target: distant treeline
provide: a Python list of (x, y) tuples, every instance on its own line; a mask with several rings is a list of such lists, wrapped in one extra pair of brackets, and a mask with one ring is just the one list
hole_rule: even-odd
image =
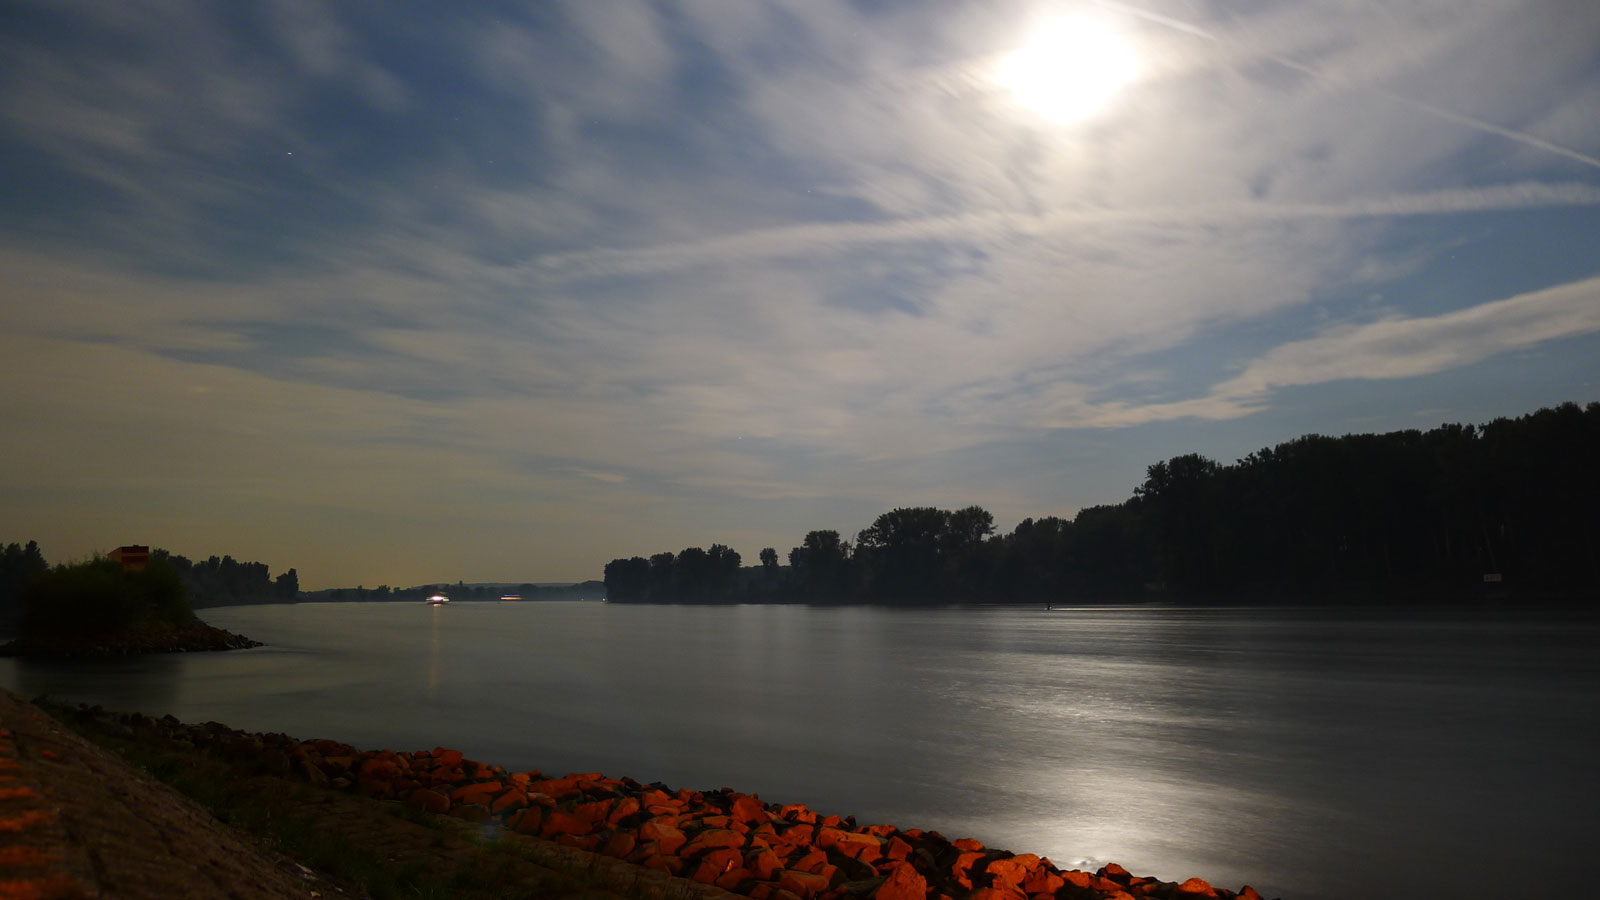
[(603, 582), (593, 580), (569, 585), (538, 585), (527, 583), (519, 585), (446, 583), (394, 589), (384, 584), (370, 590), (364, 587), (328, 589), (304, 594), (302, 598), (309, 601), (332, 602), (369, 602), (424, 601), (436, 593), (443, 593), (452, 601), (476, 601), (499, 600), (508, 595), (513, 595), (522, 600), (557, 600), (580, 599), (599, 600), (605, 596), (605, 586)]
[(1009, 535), (994, 535), (993, 516), (983, 509), (899, 508), (882, 514), (851, 543), (835, 531), (812, 531), (780, 566), (776, 549), (762, 549), (760, 567), (740, 568), (738, 554), (722, 545), (611, 561), (604, 571), (611, 602), (796, 602), (826, 604), (1068, 603), (1155, 599), (1279, 602), (1343, 599), (1448, 599), (1472, 596), (1595, 599), (1600, 593), (1600, 405), (1565, 404), (1514, 419), (1377, 434), (1302, 437), (1224, 465), (1193, 453), (1148, 466), (1146, 479), (1124, 503), (1083, 509), (1073, 518), (1024, 519)]
[(297, 570), (292, 567), (273, 580), (267, 564), (258, 562), (239, 562), (228, 556), (212, 556), (202, 562), (193, 562), (186, 558), (162, 549), (154, 549), (151, 554), (152, 560), (163, 559), (173, 566), (187, 589), (191, 606), (195, 608), (297, 601), (300, 595)]
[[(299, 596), (298, 575), (293, 567), (273, 580), (266, 564), (255, 562), (237, 562), (231, 556), (211, 557), (199, 563), (162, 549), (151, 551), (151, 562), (164, 562), (175, 571), (187, 593), (188, 605), (194, 609), (221, 606), (295, 601)], [(52, 571), (35, 540), (24, 545), (12, 543), (0, 548), (0, 626), (14, 627), (21, 619), (21, 597), (27, 586)]]

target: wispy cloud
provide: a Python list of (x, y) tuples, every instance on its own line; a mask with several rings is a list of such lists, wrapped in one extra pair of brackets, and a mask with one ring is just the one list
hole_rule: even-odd
[(1204, 396), (1164, 403), (1094, 403), (1085, 386), (1051, 385), (1051, 394), (1035, 399), (1036, 425), (1064, 428), (1116, 428), (1184, 418), (1228, 420), (1266, 411), (1275, 392), (1281, 389), (1350, 380), (1381, 381), (1432, 375), (1468, 366), (1502, 354), (1528, 349), (1542, 343), (1600, 333), (1600, 278), (1590, 278), (1430, 317), (1391, 317), (1365, 325), (1340, 327), (1309, 339), (1285, 343), (1248, 363), (1239, 374), (1213, 386)]
[[(6, 421), (28, 423), (0, 467), (82, 497), (123, 490), (103, 472), (133, 456), (168, 503), (191, 514), (222, 493), (291, 531), (301, 516), (405, 522), (406, 541), (426, 541), (429, 512), (473, 533), (456, 550), (481, 554), (500, 530), (533, 505), (576, 523), (555, 541), (592, 573), (619, 541), (702, 527), (771, 529), (770, 508), (801, 509), (844, 528), (828, 511), (936, 497), (978, 502), (971, 484), (1019, 508), (1064, 475), (1059, 437), (1111, 442), (1134, 425), (1273, 417), (1296, 385), (1440, 376), (1517, 348), (1558, 354), (1562, 337), (1594, 331), (1595, 275), (1573, 251), (1546, 265), (1600, 214), (1592, 163), (1599, 6), (1557, 2), (1314, 2), (1211, 14), (1101, 2), (1097, 10), (1144, 55), (1143, 75), (1097, 118), (1065, 129), (1026, 115), (992, 80), (993, 66), (1049, 9), (1023, 0), (962, 6), (799, 1), (556, 2), (490, 9), (374, 11), (291, 0), (260, 0), (234, 16), (201, 1), (129, 5), (60, 0), (0, 36), (0, 184), (18, 199), (0, 209)], [(1508, 261), (1492, 285), (1466, 276), (1456, 253)], [(98, 440), (81, 467), (62, 449)]]
[(1261, 403), (1274, 389), (1346, 379), (1381, 380), (1421, 376), (1469, 365), (1502, 353), (1525, 349), (1549, 341), (1600, 332), (1600, 278), (1590, 278), (1430, 317), (1395, 317), (1283, 345), (1247, 365), (1242, 373), (1214, 387), (1212, 398), (1240, 404)]
[(565, 278), (605, 275), (637, 275), (706, 265), (860, 252), (862, 248), (877, 245), (930, 241), (964, 241), (983, 247), (1015, 238), (1046, 237), (1087, 225), (1125, 223), (1181, 223), (1187, 226), (1235, 225), (1303, 219), (1359, 219), (1489, 212), (1568, 206), (1600, 206), (1600, 186), (1575, 182), (1520, 183), (1355, 199), (1334, 203), (1238, 202), (1182, 207), (1089, 207), (1041, 213), (978, 212), (876, 222), (817, 223), (744, 232), (705, 240), (636, 249), (600, 249), (545, 255), (533, 261), (534, 270)]

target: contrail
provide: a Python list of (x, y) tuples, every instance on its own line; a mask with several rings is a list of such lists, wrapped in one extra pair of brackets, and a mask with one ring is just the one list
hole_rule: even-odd
[(1469, 126), (1584, 163), (1600, 169), (1600, 159), (1528, 134), (1499, 126), (1468, 116), (1440, 108), (1396, 94), (1388, 90), (1374, 87), (1368, 89), (1395, 102), (1448, 121)]
[[(1580, 162), (1595, 168), (1600, 168), (1600, 159), (1526, 133), (1503, 127), (1400, 95), (1383, 88), (1369, 86), (1364, 89), (1391, 101), (1434, 117), (1508, 139)], [(1114, 10), (1219, 44), (1229, 42), (1216, 33), (1192, 24), (1115, 0), (1089, 0), (1096, 5)], [(1256, 51), (1261, 57), (1324, 82), (1328, 80), (1321, 70), (1292, 59), (1253, 48), (1248, 48)]]

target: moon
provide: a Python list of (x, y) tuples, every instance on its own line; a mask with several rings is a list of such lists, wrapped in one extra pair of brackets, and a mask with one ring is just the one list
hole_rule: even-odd
[(1117, 93), (1138, 75), (1138, 60), (1129, 44), (1115, 31), (1092, 19), (1075, 17), (1054, 20), (1039, 26), (1024, 46), (1002, 59), (996, 72), (996, 83), (1010, 91), (1017, 104), (1056, 124), (1069, 124), (1086, 119), (1103, 110)]

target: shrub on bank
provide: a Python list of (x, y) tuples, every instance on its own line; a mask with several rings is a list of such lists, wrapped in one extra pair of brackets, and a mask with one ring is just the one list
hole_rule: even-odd
[(179, 576), (171, 566), (154, 560), (140, 572), (125, 572), (117, 561), (97, 559), (82, 563), (58, 566), (31, 583), (23, 592), (22, 636), (37, 639), (94, 638), (134, 630), (162, 630), (186, 628), (198, 624)]

